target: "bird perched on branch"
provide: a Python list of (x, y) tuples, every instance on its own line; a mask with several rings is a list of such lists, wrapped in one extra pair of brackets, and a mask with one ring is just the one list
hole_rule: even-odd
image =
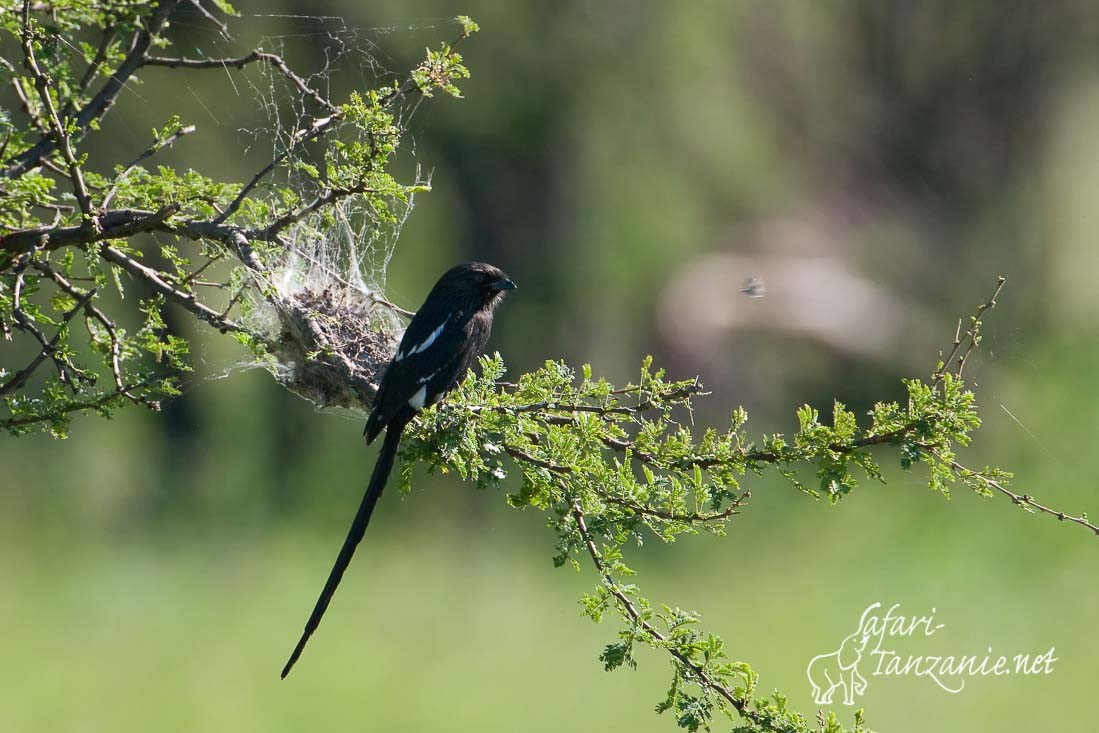
[(500, 269), (486, 263), (469, 263), (452, 268), (441, 277), (411, 321), (383, 377), (364, 430), (366, 442), (370, 443), (385, 429), (385, 438), (367, 489), (333, 568), (300, 638), (281, 674), (284, 679), (300, 656), (308, 640), (317, 627), (363, 535), (392, 468), (403, 430), (419, 410), (438, 401), (462, 379), (482, 351), (489, 337), (495, 308), (505, 292), (517, 287)]

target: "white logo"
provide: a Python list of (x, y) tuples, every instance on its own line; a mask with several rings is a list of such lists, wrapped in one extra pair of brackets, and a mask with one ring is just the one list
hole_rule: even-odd
[(950, 656), (898, 653), (895, 648), (897, 640), (911, 639), (914, 644), (922, 638), (931, 637), (946, 626), (934, 621), (935, 607), (929, 615), (908, 617), (899, 614), (900, 604), (896, 602), (881, 615), (882, 602), (874, 602), (865, 609), (854, 632), (844, 638), (837, 650), (814, 657), (809, 663), (806, 671), (811, 687), (814, 702), (819, 705), (831, 705), (837, 690), (842, 691), (844, 705), (855, 705), (855, 695), (863, 696), (868, 686), (867, 677), (906, 676), (927, 678), (947, 693), (957, 694), (964, 689), (966, 677), (1050, 674), (1057, 659), (1054, 655), (1055, 647), (1041, 654), (994, 655), (991, 647), (987, 647), (987, 654)]

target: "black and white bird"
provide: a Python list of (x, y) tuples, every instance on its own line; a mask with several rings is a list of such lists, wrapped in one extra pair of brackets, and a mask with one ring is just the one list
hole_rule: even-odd
[(300, 656), (308, 640), (317, 627), (363, 535), (392, 468), (403, 429), (420, 410), (437, 402), (461, 380), (483, 350), (490, 334), (494, 309), (506, 292), (517, 287), (500, 269), (488, 264), (475, 262), (456, 266), (441, 277), (409, 324), (383, 377), (364, 431), (368, 445), (385, 429), (386, 434), (367, 489), (333, 568), (300, 638), (281, 674), (284, 679)]

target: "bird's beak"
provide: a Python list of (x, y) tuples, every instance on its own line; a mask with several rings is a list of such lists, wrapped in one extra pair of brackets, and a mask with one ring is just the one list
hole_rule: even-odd
[(517, 287), (514, 282), (506, 278), (496, 280), (493, 284), (493, 288), (498, 292), (515, 289)]

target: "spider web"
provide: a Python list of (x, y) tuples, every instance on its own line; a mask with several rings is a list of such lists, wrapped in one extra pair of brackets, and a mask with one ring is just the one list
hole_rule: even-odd
[[(343, 381), (347, 374), (318, 374), (316, 358), (286, 324), (304, 314), (312, 331), (304, 340), (323, 347), (342, 370), (376, 383), (378, 366), (386, 364), (403, 326), (402, 311), (385, 300), (386, 274), (401, 232), (415, 204), (411, 192), (406, 200), (389, 197), (386, 217), (373, 209), (367, 197), (351, 196), (305, 217), (280, 233), (280, 246), (262, 257), (266, 274), (245, 287), (240, 320), (248, 330), (283, 345), (268, 358), (239, 364), (240, 368), (263, 367), (287, 388), (319, 406), (363, 407), (362, 390), (349, 391)], [(228, 58), (254, 48), (281, 56), (308, 87), (338, 105), (353, 90), (375, 89), (404, 81), (414, 62), (394, 60), (379, 44), (380, 37), (457, 28), (453, 19), (389, 27), (359, 29), (338, 16), (252, 15), (255, 19), (287, 23), (287, 33), (260, 36), (251, 44), (221, 37), (209, 39), (219, 55)], [(305, 162), (323, 169), (324, 143), (295, 145), (298, 135), (329, 114), (273, 65), (259, 62), (246, 74), (225, 70), (238, 97), (250, 96), (261, 117), (253, 124), (237, 128), (246, 156), (264, 163), (292, 151), (250, 194), (278, 202), (281, 190), (290, 190), (302, 201), (311, 201), (321, 190), (321, 185), (296, 165)], [(402, 135), (397, 160), (413, 162), (410, 184), (429, 187), (431, 178), (420, 170), (410, 126), (423, 100), (418, 94), (389, 108)], [(324, 138), (368, 143), (363, 132), (351, 124), (339, 124)]]
[[(273, 270), (275, 286), (288, 298), (304, 290), (331, 292), (343, 305), (380, 296), (386, 286), (386, 273), (405, 222), (414, 207), (414, 196), (406, 202), (393, 198), (387, 202), (394, 221), (383, 221), (362, 197), (353, 196), (327, 208), (328, 217), (314, 213), (283, 232), (284, 256), (281, 261), (265, 263)], [(382, 35), (398, 32), (402, 27), (355, 29), (339, 16), (282, 16), (258, 15), (254, 17), (287, 19), (297, 26), (294, 32), (261, 37), (255, 47), (290, 59), (304, 42), (315, 49), (320, 42), (321, 67), (304, 74), (299, 66), (296, 70), (309, 87), (337, 103), (346, 98), (346, 89), (370, 89), (403, 80), (406, 69), (382, 50), (376, 39)], [(293, 147), (294, 137), (325, 114), (272, 65), (262, 64), (258, 83), (253, 76), (245, 79), (266, 120), (255, 127), (238, 130), (251, 146), (267, 146), (271, 159)], [(314, 146), (304, 146), (278, 167), (264, 188), (288, 187), (307, 200), (317, 193), (317, 183), (293, 167), (297, 161), (320, 163)], [(397, 127), (407, 131), (421, 101), (418, 97), (410, 104), (398, 105), (394, 110)], [(331, 134), (346, 141), (368, 142), (362, 132), (344, 124)], [(417, 164), (413, 184), (429, 184)], [(390, 326), (397, 323), (392, 309), (376, 309), (385, 312)], [(415, 157), (415, 145), (402, 146), (401, 154)], [(407, 26), (408, 31), (437, 27), (433, 25)]]

